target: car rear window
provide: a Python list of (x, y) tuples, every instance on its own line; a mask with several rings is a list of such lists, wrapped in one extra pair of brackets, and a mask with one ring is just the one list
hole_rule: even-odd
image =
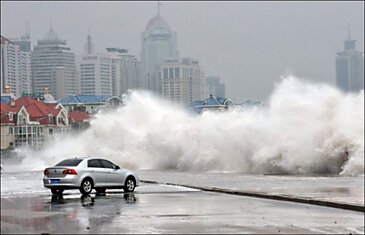
[(81, 159), (67, 159), (65, 160), (64, 160), (60, 162), (57, 164), (55, 165), (58, 166), (76, 166), (83, 160)]
[(97, 159), (91, 159), (93, 160), (89, 160), (88, 163), (88, 167), (98, 168), (102, 168), (100, 161)]

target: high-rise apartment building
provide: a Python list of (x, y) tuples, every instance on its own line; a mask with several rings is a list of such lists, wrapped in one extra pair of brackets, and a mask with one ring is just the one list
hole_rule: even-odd
[(22, 93), (31, 93), (32, 91), (32, 82), (31, 63), (31, 52), (29, 51), (21, 51), (20, 54), (21, 58), (20, 59), (20, 65), (21, 83), (20, 88)]
[(356, 50), (355, 45), (356, 41), (351, 39), (351, 35), (349, 31), (348, 40), (344, 40), (344, 50), (337, 53), (336, 62), (336, 81), (337, 87), (346, 92), (357, 92), (364, 89), (364, 54)]
[(24, 34), (18, 38), (12, 40), (15, 44), (19, 46), (21, 51), (28, 52), (32, 51), (31, 50), (31, 46), (30, 35), (29, 33), (26, 33)]
[(38, 40), (36, 45), (31, 53), (31, 65), (33, 84), (33, 93), (42, 93), (46, 87), (49, 91), (56, 99), (59, 99), (76, 94), (77, 90), (75, 57), (70, 48), (66, 45), (66, 41), (59, 38), (55, 31), (51, 28), (42, 40)]
[(180, 59), (172, 59), (164, 60), (160, 65), (159, 73), (158, 74), (161, 79), (162, 83), (162, 96), (166, 99), (178, 104), (187, 105), (194, 101), (199, 100), (205, 99), (206, 92), (205, 91), (205, 81), (198, 60), (187, 58)]
[(210, 94), (217, 97), (225, 98), (225, 84), (223, 83), (221, 83), (220, 78), (215, 76), (209, 76), (205, 78), (207, 87), (209, 94)]
[(19, 45), (16, 44), (10, 40), (2, 36), (1, 37), (1, 92), (5, 92), (5, 87), (9, 86), (10, 90), (16, 97), (20, 97), (23, 93), (27, 93), (31, 92), (31, 77), (30, 56), (30, 52), (22, 51)]
[(96, 54), (94, 55), (87, 55), (83, 56), (82, 61), (80, 65), (80, 95), (112, 95), (112, 60), (109, 56), (101, 54)]
[(145, 31), (142, 34), (142, 43), (141, 60), (143, 71), (143, 87), (144, 87), (157, 93), (161, 93), (161, 82), (156, 73), (158, 70), (160, 64), (164, 59), (177, 58), (179, 57), (177, 47), (177, 37), (176, 32), (174, 32), (167, 22), (162, 18), (158, 11), (158, 15), (153, 18), (149, 21)]
[(92, 43), (92, 39), (89, 33), (87, 38), (87, 42), (85, 46), (85, 54), (82, 58), (79, 69), (79, 79), (80, 95), (112, 95), (112, 59), (109, 55), (105, 53), (103, 54), (94, 52), (94, 46)]
[(15, 44), (20, 46), (20, 50), (26, 52), (31, 52), (31, 48), (30, 33), (30, 22), (27, 20), (25, 23), (25, 33), (21, 36), (19, 38), (9, 39), (15, 43)]
[(119, 96), (125, 93), (130, 89), (146, 89), (142, 80), (142, 68), (140, 62), (135, 55), (129, 54), (127, 49), (115, 48), (106, 48), (107, 51), (112, 59), (113, 69), (112, 68), (113, 80), (113, 95)]

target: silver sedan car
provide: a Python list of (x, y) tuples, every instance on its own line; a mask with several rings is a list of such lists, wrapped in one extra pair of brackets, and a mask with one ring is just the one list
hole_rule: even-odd
[(50, 188), (53, 194), (62, 194), (65, 189), (79, 189), (81, 193), (85, 195), (90, 194), (93, 189), (95, 189), (97, 193), (105, 193), (106, 189), (122, 188), (126, 192), (134, 192), (135, 187), (139, 186), (139, 179), (137, 175), (132, 172), (122, 168), (106, 159), (96, 158), (70, 158), (72, 159), (67, 159), (60, 162), (53, 167), (45, 168), (43, 182), (45, 188)]

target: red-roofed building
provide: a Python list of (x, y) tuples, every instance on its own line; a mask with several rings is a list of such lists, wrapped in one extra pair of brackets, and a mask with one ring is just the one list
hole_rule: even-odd
[(11, 100), (10, 104), (5, 103), (1, 103), (0, 116), (1, 150), (9, 148), (14, 148), (18, 146), (31, 146), (38, 149), (45, 142), (52, 139), (55, 134), (67, 132), (71, 130), (71, 126), (69, 124), (69, 119), (67, 110), (60, 104), (46, 104), (39, 100), (28, 97), (22, 97), (15, 100)]
[(79, 129), (79, 130), (88, 128), (89, 126), (89, 121), (91, 117), (88, 113), (80, 111), (81, 110), (76, 110), (69, 113), (69, 122), (71, 126), (75, 129)]

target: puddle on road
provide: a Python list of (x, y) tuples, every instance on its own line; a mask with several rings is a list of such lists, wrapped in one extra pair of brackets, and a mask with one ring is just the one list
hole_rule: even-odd
[(349, 188), (345, 187), (334, 187), (330, 188), (320, 188), (315, 190), (314, 192), (325, 193), (338, 193), (346, 195), (350, 195), (351, 190), (350, 192)]

